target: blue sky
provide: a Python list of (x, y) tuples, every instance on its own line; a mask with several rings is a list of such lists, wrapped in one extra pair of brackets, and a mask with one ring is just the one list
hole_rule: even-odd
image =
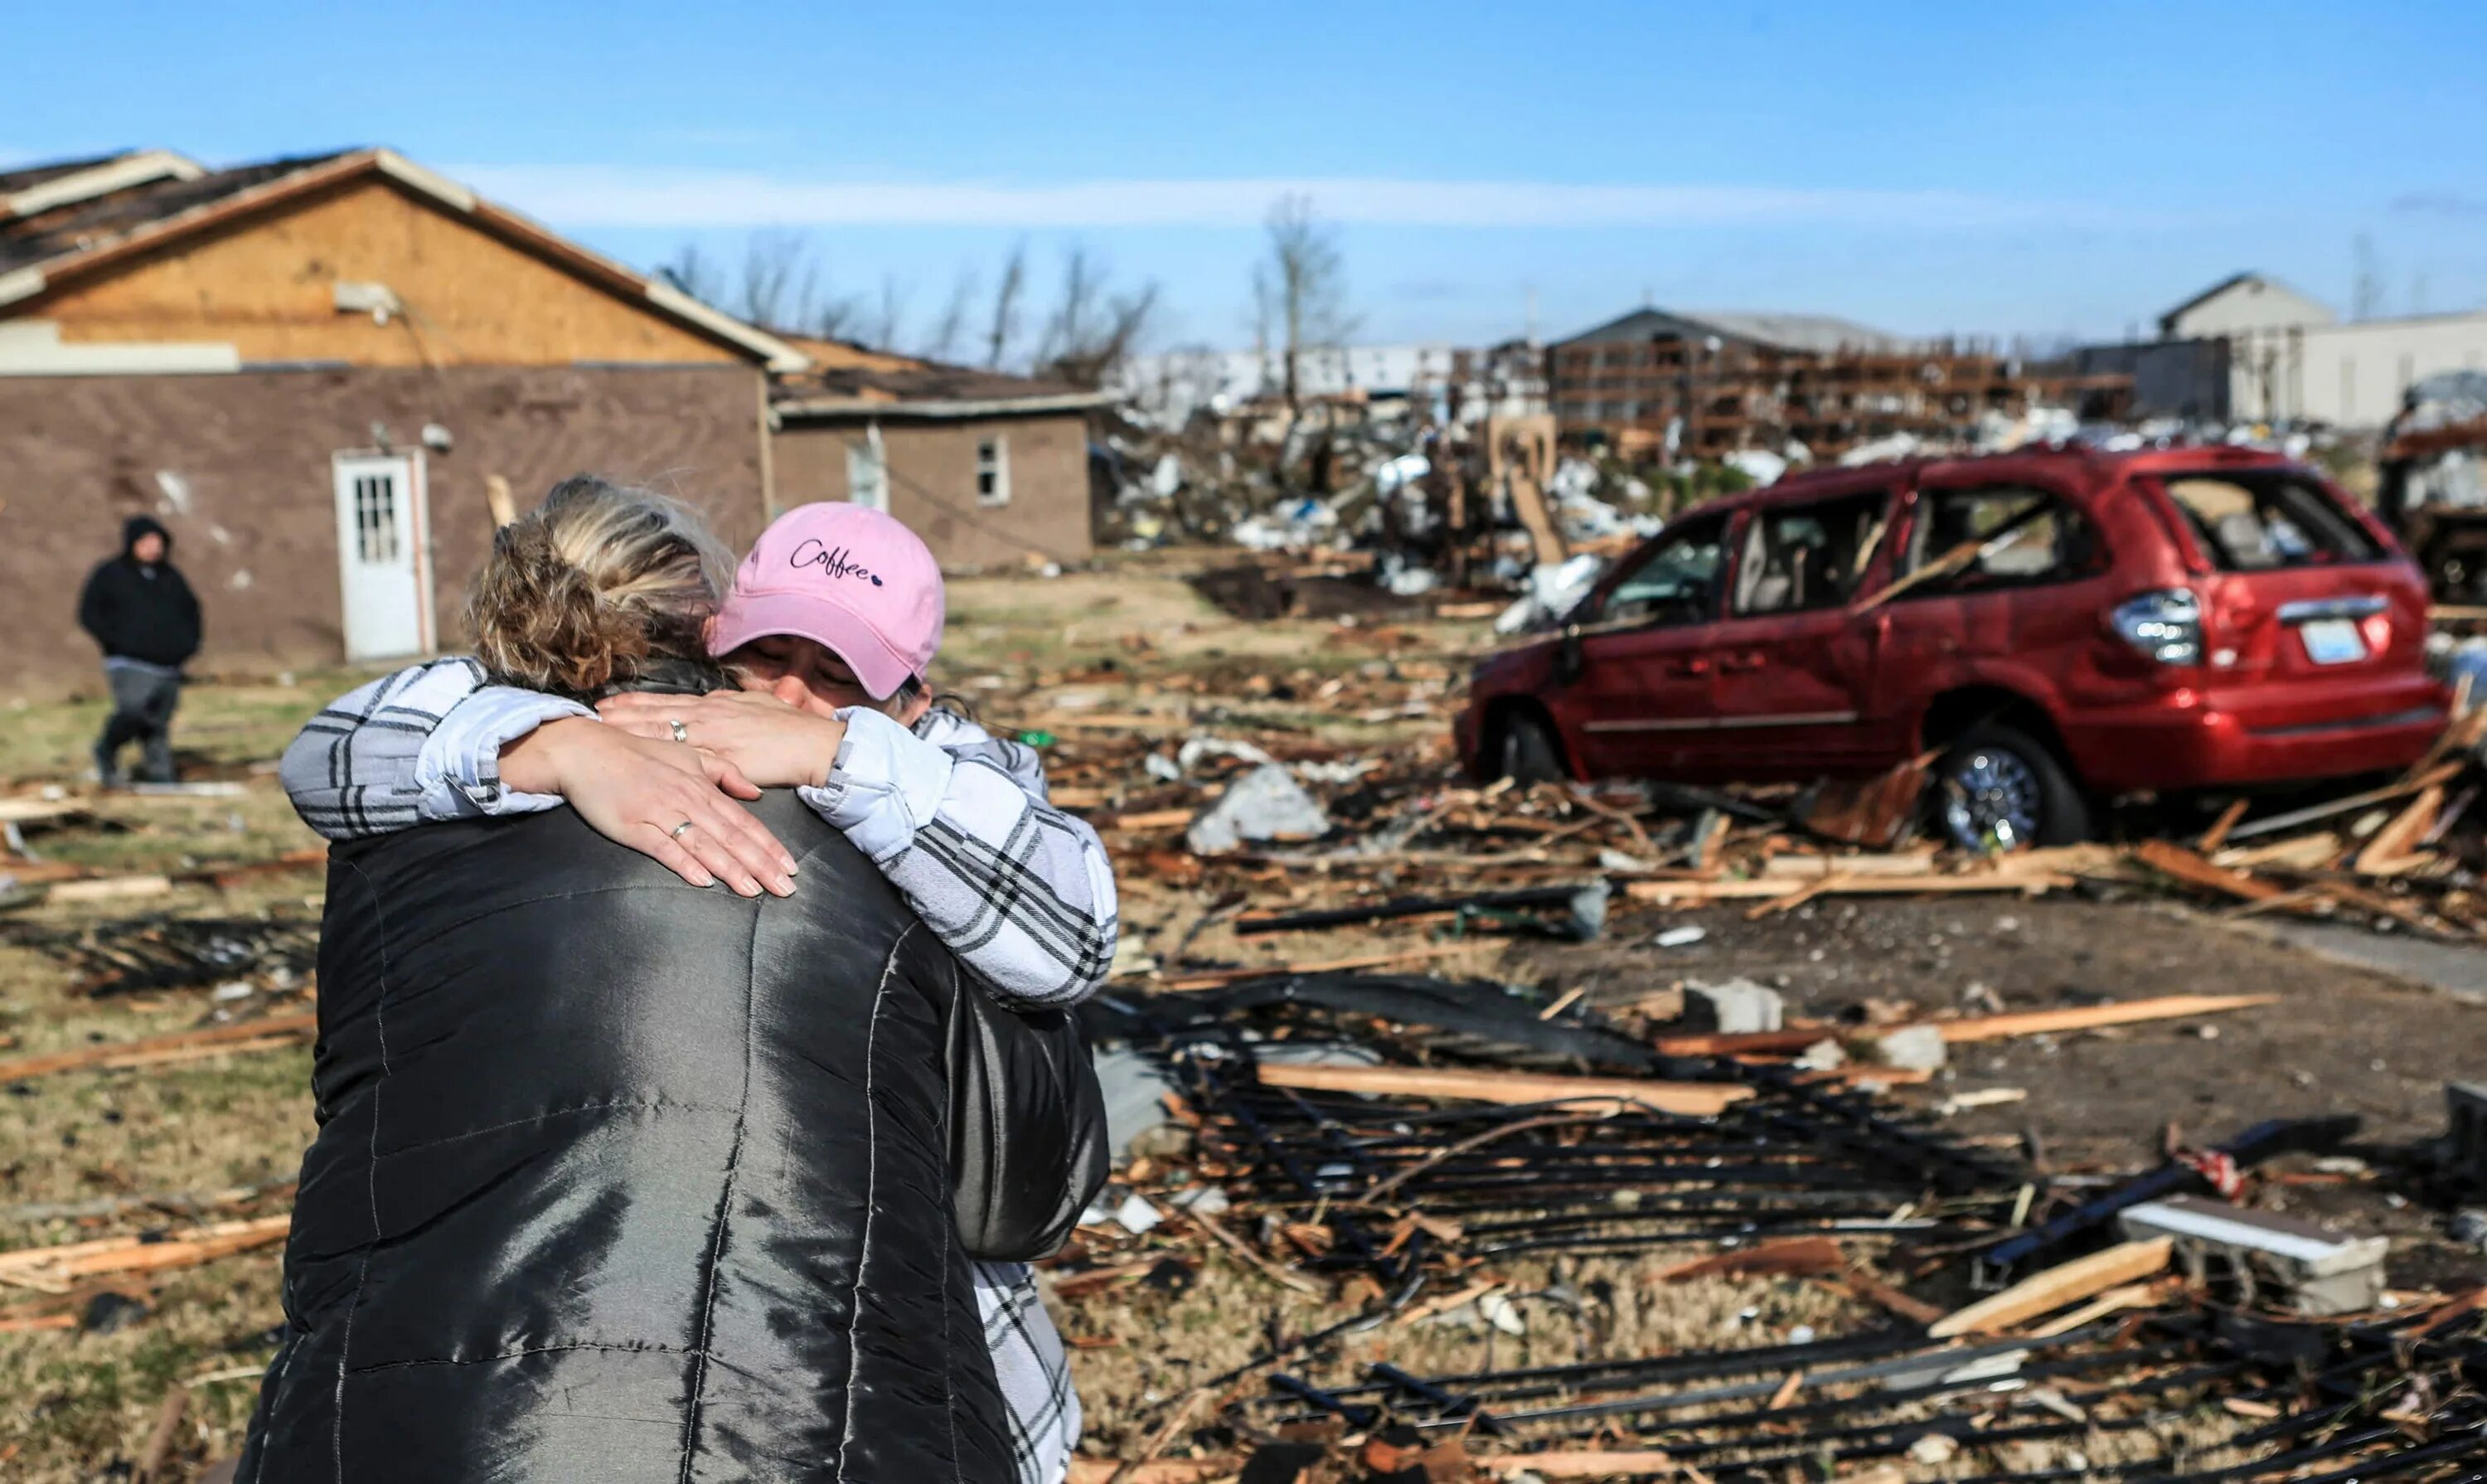
[(2467, 3), (2043, 4), (1261, 4), (657, 5), (623, 3), (377, 7), (25, 6), (0, 57), (0, 159), (160, 145), (218, 162), (385, 143), (625, 260), (647, 266), (689, 240), (732, 260), (755, 226), (807, 233), (834, 289), (873, 296), (893, 284), (918, 335), (964, 272), (989, 283), (1013, 243), (1025, 238), (1042, 285), (1071, 242), (1085, 242), (1122, 281), (1163, 285), (1165, 343), (1246, 344), (1249, 271), (1268, 202), (1293, 188), (1338, 223), (1365, 339), (1480, 341), (1521, 332), (1533, 293), (1540, 330), (1554, 337), (1635, 306), (1827, 311), (1907, 333), (2113, 336), (2228, 271), (2260, 267), (2345, 306), (2366, 237), (2389, 313), (2487, 306), (2487, 4)]

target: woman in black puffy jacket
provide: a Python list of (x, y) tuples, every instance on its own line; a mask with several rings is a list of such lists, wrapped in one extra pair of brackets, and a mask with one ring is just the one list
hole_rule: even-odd
[[(997, 1009), (859, 852), (789, 795), (769, 794), (752, 811), (800, 859), (802, 889), (788, 899), (696, 888), (566, 811), (429, 826), (333, 851), (320, 974), (319, 1135), (306, 1155), (286, 1262), (287, 1336), (265, 1380), (238, 1481), (366, 1481), (1010, 1480), (1013, 1459), (970, 1289), (968, 1259), (1027, 1260), (1056, 1248), (1104, 1176), (1102, 1115), (1092, 1074), (1069, 1019)], [(474, 616), (487, 664), (568, 664), (583, 688), (708, 689), (721, 685), (698, 638), (722, 568), (693, 518), (658, 497), (576, 480), (496, 540)]]

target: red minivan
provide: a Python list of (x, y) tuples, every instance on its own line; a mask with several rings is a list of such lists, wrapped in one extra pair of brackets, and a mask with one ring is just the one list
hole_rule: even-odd
[(1455, 732), (1462, 756), (1478, 775), (1762, 782), (1872, 774), (1941, 748), (1930, 804), (1944, 834), (1972, 849), (2069, 843), (2086, 835), (2094, 802), (2121, 795), (2216, 790), (2400, 769), (2420, 757), (2446, 723), (2447, 695), (2424, 668), (2427, 591), (2419, 572), (2378, 522), (2313, 471), (2273, 454), (2216, 447), (2111, 455), (2072, 448), (1826, 470), (1699, 507), (1615, 565), (1555, 633), (1498, 653), (1480, 664)]

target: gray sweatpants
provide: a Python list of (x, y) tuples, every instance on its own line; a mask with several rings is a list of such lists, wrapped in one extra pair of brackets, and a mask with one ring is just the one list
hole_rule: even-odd
[(107, 666), (105, 671), (114, 706), (95, 747), (99, 771), (107, 781), (116, 777), (120, 751), (132, 741), (142, 742), (142, 778), (154, 782), (176, 782), (169, 728), (179, 700), (182, 677), (177, 672), (161, 672), (126, 666)]

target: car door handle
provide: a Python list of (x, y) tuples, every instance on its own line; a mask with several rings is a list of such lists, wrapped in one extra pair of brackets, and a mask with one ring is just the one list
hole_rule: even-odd
[(1701, 677), (1711, 672), (1711, 662), (1706, 657), (1679, 661), (1667, 667), (1666, 673), (1676, 676), (1689, 677)]
[(1719, 662), (1721, 673), (1741, 673), (1760, 669), (1765, 662), (1765, 656), (1759, 652), (1748, 652), (1744, 654), (1725, 657)]

